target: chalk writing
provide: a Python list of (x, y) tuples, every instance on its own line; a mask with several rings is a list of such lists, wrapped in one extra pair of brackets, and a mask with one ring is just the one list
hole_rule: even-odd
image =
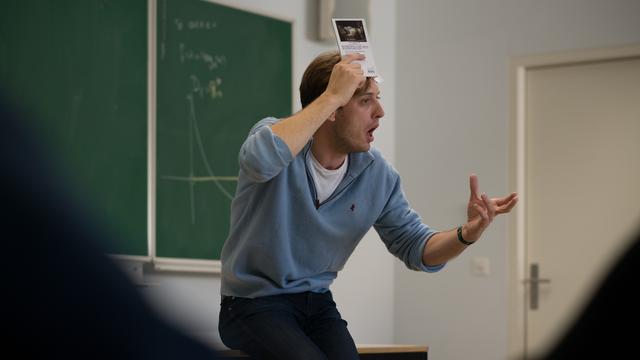
[(160, 60), (164, 60), (166, 53), (166, 43), (167, 35), (166, 37), (167, 29), (167, 3), (165, 0), (162, 5), (161, 22), (162, 26), (161, 31), (160, 54)]
[(205, 51), (200, 51), (187, 48), (184, 43), (179, 43), (179, 52), (180, 62), (184, 63), (187, 61), (203, 62), (210, 71), (216, 69), (221, 66), (227, 63), (227, 59), (225, 55), (214, 54), (213, 55)]
[(210, 95), (212, 100), (217, 98), (221, 98), (223, 95), (222, 90), (220, 90), (220, 86), (222, 83), (222, 79), (218, 78), (214, 79), (216, 80), (211, 80), (208, 85), (208, 89), (207, 90)]
[(174, 18), (174, 25), (178, 31), (187, 30), (213, 30), (217, 28), (217, 24), (215, 21), (203, 20), (183, 20), (179, 18)]
[(190, 77), (192, 88), (191, 86), (191, 91), (196, 94), (203, 98), (205, 94), (209, 95), (212, 100), (223, 97), (223, 93), (221, 89), (222, 81), (221, 77), (216, 77), (215, 79), (211, 79), (206, 86), (202, 86), (200, 81), (197, 76), (192, 74)]
[[(195, 186), (197, 182), (213, 183), (216, 187), (227, 199), (232, 200), (234, 196), (222, 186), (222, 182), (235, 182), (238, 180), (237, 176), (219, 176), (215, 174), (211, 166), (211, 162), (204, 148), (204, 144), (201, 136), (197, 118), (193, 94), (189, 93), (185, 98), (187, 102), (189, 115), (189, 176), (163, 175), (161, 179), (173, 181), (184, 182), (189, 185), (189, 196), (191, 219), (191, 224), (195, 226), (197, 216), (195, 204)], [(196, 149), (200, 156), (200, 159), (204, 165), (206, 170), (207, 176), (196, 176), (194, 173), (194, 153)], [(190, 78), (194, 79), (193, 74)]]
[(188, 26), (187, 24), (188, 29), (192, 30), (197, 29), (203, 29), (208, 30), (213, 29), (217, 27), (217, 23), (216, 22), (197, 20), (190, 20), (192, 21), (188, 21)]
[(177, 30), (179, 31), (183, 30), (184, 26), (184, 24), (182, 20), (177, 18), (173, 20)]

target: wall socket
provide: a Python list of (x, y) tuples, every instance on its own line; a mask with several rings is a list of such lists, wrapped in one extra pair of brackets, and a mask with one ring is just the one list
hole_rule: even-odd
[(472, 261), (472, 273), (478, 276), (489, 276), (490, 274), (490, 262), (489, 258), (485, 257), (474, 257)]

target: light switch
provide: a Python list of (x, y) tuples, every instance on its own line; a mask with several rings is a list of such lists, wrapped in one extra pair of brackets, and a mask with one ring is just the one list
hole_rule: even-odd
[(489, 276), (490, 274), (490, 263), (489, 258), (485, 257), (474, 257), (473, 260), (472, 264), (473, 272), (475, 275), (482, 276)]

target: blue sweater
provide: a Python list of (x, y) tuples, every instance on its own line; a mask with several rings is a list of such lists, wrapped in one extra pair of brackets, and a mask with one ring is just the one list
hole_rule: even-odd
[(363, 236), (373, 226), (389, 251), (404, 262), (409, 269), (432, 272), (440, 270), (444, 265), (426, 266), (421, 261), (426, 241), (437, 232), (423, 223), (417, 213), (411, 209), (401, 189), (399, 175), (377, 150), (350, 154), (347, 173), (332, 195), (322, 203), (316, 202), (315, 187), (305, 161), (311, 142), (294, 158), (284, 141), (272, 133), (270, 126), (279, 120), (267, 117), (253, 127), (239, 153), (239, 178), (236, 193), (231, 206), (231, 223), (229, 235), (222, 250), (222, 278), (221, 293), (228, 296), (253, 297), (309, 291), (322, 292), (327, 290)]

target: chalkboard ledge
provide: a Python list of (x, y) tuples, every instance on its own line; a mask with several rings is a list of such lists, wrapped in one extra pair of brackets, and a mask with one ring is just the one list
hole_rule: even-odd
[(220, 273), (221, 269), (221, 262), (218, 260), (185, 259), (184, 259), (156, 257), (152, 260), (154, 269), (162, 271), (190, 272), (207, 273)]

